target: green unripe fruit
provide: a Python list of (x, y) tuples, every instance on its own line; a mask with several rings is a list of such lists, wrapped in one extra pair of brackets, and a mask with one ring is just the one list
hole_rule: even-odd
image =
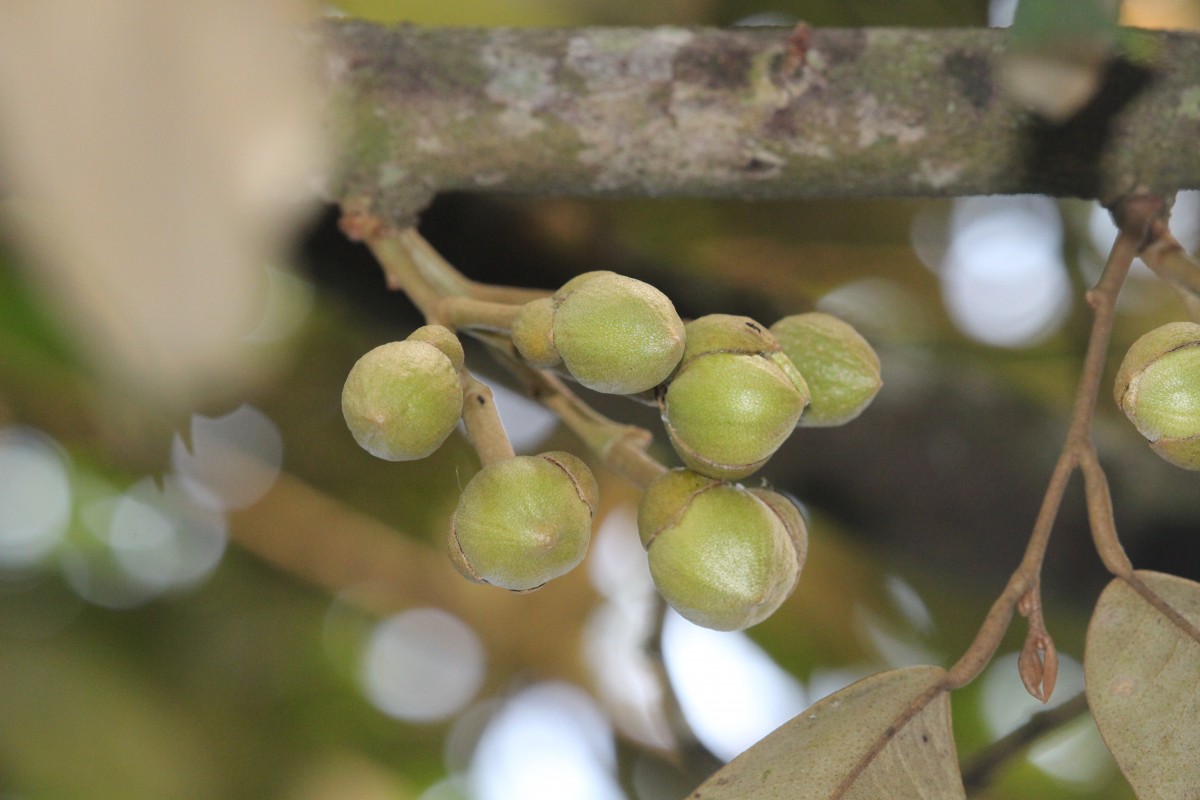
[(870, 404), (882, 385), (879, 359), (871, 346), (851, 325), (831, 315), (819, 311), (782, 318), (769, 328), (791, 360), (805, 377), (811, 392), (810, 404), (798, 423), (800, 426), (821, 427), (841, 425), (854, 419)]
[(1200, 325), (1189, 322), (1178, 322), (1165, 325), (1142, 336), (1131, 347), (1119, 368), (1114, 391), (1117, 403), (1143, 436), (1149, 440), (1152, 449), (1167, 461), (1189, 470), (1200, 470)]
[(357, 443), (372, 455), (391, 461), (404, 461), (424, 458), (436, 451), (455, 428), (462, 414), (463, 394), (456, 369), (446, 355), (434, 345), (419, 340), (384, 344), (363, 355), (350, 371), (344, 384), (341, 401), (344, 418)]
[(452, 562), (467, 578), (514, 591), (530, 591), (571, 570), (582, 561), (586, 552), (598, 500), (598, 489), (593, 475), (585, 463), (569, 453), (555, 451), (534, 456), (518, 456), (486, 466), (465, 486), (451, 521), (449, 546)]
[(768, 331), (750, 318), (727, 315), (709, 315), (686, 324), (687, 345), (681, 364), (659, 399), (664, 422), (671, 442), (686, 465), (703, 474), (731, 480), (745, 477), (761, 467), (792, 433), (808, 401), (809, 391), (805, 381)]
[(440, 325), (426, 325), (416, 329), (407, 337), (407, 341), (419, 341), (429, 343), (436, 347), (446, 355), (456, 372), (463, 369), (465, 362), (465, 354), (461, 343), (457, 336), (449, 329)]
[(672, 470), (649, 486), (639, 508), (639, 531), (647, 553), (651, 573), (660, 594), (678, 613), (696, 624), (717, 630), (738, 630), (757, 624), (772, 614), (792, 592), (798, 580), (807, 548), (807, 532), (800, 514), (786, 497), (767, 490), (749, 490), (686, 470)]
[(765, 488), (752, 488), (747, 491), (770, 506), (780, 519), (788, 533), (796, 552), (799, 566), (802, 567), (806, 559), (808, 546), (808, 536), (806, 523), (799, 509), (793, 501), (781, 494)]
[(560, 358), (570, 374), (584, 386), (603, 393), (632, 394), (653, 388), (668, 377), (683, 355), (684, 327), (669, 299), (649, 284), (607, 271), (583, 273), (565, 284), (551, 299), (527, 303), (517, 315), (512, 329), (513, 342), (524, 359), (535, 366), (554, 366)]
[(547, 297), (528, 302), (520, 308), (511, 327), (511, 337), (514, 345), (525, 361), (534, 367), (544, 369), (556, 366), (561, 360), (553, 340), (553, 322), (555, 310), (555, 304), (552, 298)]

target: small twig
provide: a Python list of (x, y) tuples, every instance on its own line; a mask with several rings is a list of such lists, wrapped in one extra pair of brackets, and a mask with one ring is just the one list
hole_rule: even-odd
[(1017, 755), (1043, 736), (1075, 720), (1088, 710), (1086, 695), (1081, 692), (1058, 706), (1038, 712), (1018, 728), (975, 753), (962, 766), (963, 785), (969, 795), (973, 794), (986, 786), (1005, 762)]
[(1178, 241), (1168, 232), (1164, 231), (1142, 250), (1141, 257), (1148, 267), (1166, 282), (1195, 296), (1200, 296), (1200, 264), (1190, 257)]
[(534, 369), (518, 359), (508, 350), (497, 348), (494, 353), (499, 361), (517, 377), (531, 397), (557, 414), (562, 421), (607, 467), (643, 489), (668, 469), (645, 450), (654, 437), (644, 428), (614, 421), (597, 412), (567, 387), (562, 380), (549, 371)]
[[(554, 412), (608, 468), (644, 488), (667, 469), (645, 451), (653, 435), (641, 427), (619, 423), (596, 412), (573, 392), (553, 372), (532, 368), (519, 359), (507, 334), (520, 303), (546, 295), (543, 291), (494, 286), (468, 281), (413, 229), (398, 232), (366, 215), (344, 217), (342, 226), (349, 236), (365, 241), (377, 258), (391, 288), (406, 292), (429, 322), (460, 329), (486, 344), (500, 363), (521, 382), (530, 396)], [(464, 419), (469, 437), (485, 465), (513, 455), (492, 401), (490, 389), (466, 373), (464, 379)]]
[(519, 305), (480, 300), (471, 297), (451, 296), (441, 299), (438, 308), (438, 313), (448, 327), (456, 329), (481, 329), (507, 333), (511, 330), (513, 321), (520, 309)]
[(477, 300), (514, 305), (522, 305), (530, 301), (552, 296), (553, 292), (548, 290), (470, 282), (467, 296)]
[[(1086, 296), (1094, 311), (1093, 322), (1066, 438), (1053, 472), (1022, 561), (993, 605), (970, 647), (947, 672), (947, 688), (958, 688), (972, 681), (991, 660), (1010, 624), (1014, 610), (1020, 602), (1031, 610), (1037, 607), (1042, 563), (1055, 520), (1071, 475), (1088, 453), (1094, 454), (1090, 430), (1112, 331), (1116, 301), (1134, 257), (1151, 234), (1151, 220), (1156, 219), (1161, 206), (1155, 206), (1152, 198), (1136, 197), (1119, 209), (1121, 227), (1100, 280)], [(1022, 677), (1033, 696), (1046, 701), (1053, 683), (1049, 658), (1053, 657), (1053, 642), (1047, 631), (1036, 622), (1026, 643)], [(1090, 508), (1098, 504), (1096, 483), (1092, 481), (1086, 487)]]
[(1200, 263), (1190, 256), (1168, 231), (1163, 231), (1156, 240), (1151, 242), (1141, 253), (1142, 260), (1161, 278), (1175, 289), (1189, 317), (1194, 321), (1200, 322)]
[(515, 453), (505, 431), (494, 402), (491, 389), (464, 370), (462, 376), (464, 393), (463, 404), (463, 420), (468, 439), (475, 450), (484, 466), (504, 461), (513, 457)]
[(1089, 522), (1095, 548), (1106, 568), (1113, 574), (1120, 577), (1127, 577), (1133, 573), (1133, 567), (1118, 538), (1110, 493), (1106, 476), (1098, 460), (1093, 447), (1083, 454), (1080, 465), (1084, 476)]

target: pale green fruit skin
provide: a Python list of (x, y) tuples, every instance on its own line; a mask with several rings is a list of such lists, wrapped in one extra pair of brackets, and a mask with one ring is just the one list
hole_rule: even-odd
[(436, 451), (456, 427), (462, 413), (463, 394), (457, 371), (447, 356), (434, 345), (419, 341), (385, 343), (362, 356), (351, 369), (344, 384), (341, 401), (344, 418), (357, 443), (369, 453), (384, 460), (403, 461), (425, 458)]
[(778, 352), (781, 348), (774, 336), (761, 324), (749, 317), (723, 314), (709, 314), (691, 321), (685, 325), (686, 340), (683, 362), (702, 354), (713, 352), (735, 352), (751, 354)]
[(718, 479), (703, 475), (690, 469), (674, 469), (665, 473), (653, 482), (644, 494), (638, 510), (638, 529), (643, 547), (648, 549), (659, 532), (675, 523), (694, 495), (721, 483)]
[(668, 436), (684, 463), (694, 470), (720, 479), (735, 480), (751, 474), (764, 464), (793, 432), (810, 396), (806, 381), (781, 351), (771, 334), (748, 318), (712, 314), (687, 324), (688, 346), (682, 363), (659, 400)]
[(859, 416), (870, 404), (882, 386), (879, 358), (871, 346), (851, 325), (822, 311), (784, 317), (771, 326), (770, 330), (799, 371), (804, 375), (811, 392), (810, 404), (798, 423), (801, 427), (825, 427), (845, 424)]
[[(798, 512), (778, 513), (773, 504), (789, 502), (773, 492), (773, 503), (741, 487), (678, 470), (666, 474), (647, 489), (639, 515), (639, 526), (667, 519), (662, 529), (640, 531), (647, 548), (650, 571), (659, 592), (672, 608), (693, 623), (716, 630), (738, 630), (757, 624), (772, 614), (792, 592), (798, 580), (804, 556), (796, 543), (798, 536), (806, 538)], [(800, 532), (788, 530), (788, 524), (799, 520)]]
[(407, 341), (419, 341), (429, 343), (436, 347), (446, 355), (455, 371), (461, 371), (465, 364), (465, 354), (460, 340), (452, 331), (441, 325), (426, 325), (416, 329), (407, 337)]
[(808, 534), (806, 522), (796, 504), (783, 495), (765, 488), (750, 488), (749, 492), (770, 506), (782, 522), (790, 537), (797, 556), (798, 570), (802, 568), (807, 556), (808, 546)]
[(578, 458), (565, 452), (552, 452), (534, 456), (518, 456), (483, 467), (465, 487), (451, 521), (449, 546), (452, 562), (468, 578), (513, 591), (531, 591), (578, 566), (586, 554), (599, 493), (591, 470)]
[(552, 298), (547, 297), (528, 302), (520, 308), (513, 322), (510, 334), (514, 345), (523, 359), (533, 367), (544, 369), (551, 368), (562, 362), (554, 343), (553, 328), (555, 305)]
[(649, 284), (610, 272), (599, 271), (579, 275), (566, 284), (554, 295), (553, 344), (567, 369), (580, 384), (601, 393), (632, 394), (651, 389), (664, 381), (680, 361), (684, 346), (684, 327), (669, 298)]
[(1189, 470), (1200, 470), (1200, 325), (1188, 322), (1175, 322), (1146, 333), (1132, 345), (1118, 371), (1114, 392), (1118, 404), (1158, 455), (1176, 465)]

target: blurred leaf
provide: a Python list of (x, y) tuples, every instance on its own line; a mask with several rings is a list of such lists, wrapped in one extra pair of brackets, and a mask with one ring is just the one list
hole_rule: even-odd
[(1167, 574), (1139, 571), (1134, 574), (1149, 595), (1145, 596), (1123, 579), (1114, 579), (1100, 596), (1088, 632), (1084, 663), (1088, 703), (1106, 744), (1140, 799), (1193, 797), (1200, 780), (1200, 698), (1196, 685), (1200, 672), (1200, 584)]
[(1024, 47), (1035, 45), (1044, 45), (1048, 47), (1066, 40), (1087, 39), (1111, 43), (1116, 35), (1120, 3), (1116, 0), (1074, 0), (1068, 3), (1057, 0), (1021, 0), (1015, 14), (1012, 29), (1013, 41)]
[(784, 800), (816, 800), (926, 797), (942, 799), (965, 797), (952, 736), (948, 693), (941, 685), (946, 673), (938, 667), (920, 666), (880, 673), (858, 682), (822, 700), (780, 728), (720, 770), (690, 796), (695, 800)]
[(317, 106), (299, 57), (300, 43), (278, 13), (286, 3), (160, 3), (150, 0), (3, 4), (0, 8), (0, 150), (16, 201), (6, 208), (41, 286), (83, 347), (113, 379), (173, 399), (211, 392), (252, 374), (243, 339), (253, 328), (264, 307), (264, 265), (276, 258), (309, 200), (322, 164)]
[(1009, 94), (1053, 122), (1065, 121), (1090, 101), (1098, 90), (1105, 67), (1116, 43), (1119, 6), (1118, 0), (1022, 0), (1018, 7), (1012, 28), (1010, 47), (1001, 67), (1001, 80)]

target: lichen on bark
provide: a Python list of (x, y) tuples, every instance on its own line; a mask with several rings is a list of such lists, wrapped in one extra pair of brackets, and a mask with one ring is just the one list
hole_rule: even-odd
[(1161, 191), (1200, 186), (1200, 151), (1193, 146), (1200, 123), (1194, 110), (1200, 76), (1200, 38), (1186, 34), (1131, 32), (1126, 38), (1140, 57), (1114, 60), (1099, 97), (1065, 125), (1051, 127), (1007, 98), (992, 78), (1006, 35), (996, 29), (686, 29), (682, 28), (496, 29), (389, 27), (354, 21), (329, 21), (322, 27), (330, 120), (342, 162), (331, 194), (346, 206), (402, 222), (411, 221), (436, 192), (448, 190), (543, 194), (795, 198), (825, 196), (936, 196), (1029, 192), (1105, 198), (1145, 185)]

